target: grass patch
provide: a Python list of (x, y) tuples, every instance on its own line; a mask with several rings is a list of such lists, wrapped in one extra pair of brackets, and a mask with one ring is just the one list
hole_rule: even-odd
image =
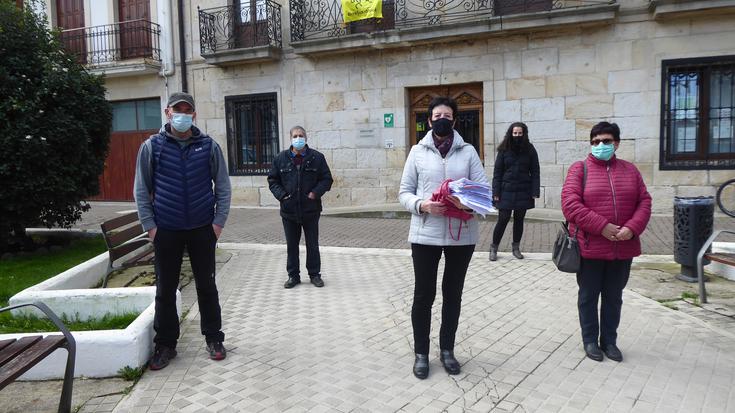
[[(62, 321), (70, 331), (83, 331), (117, 329), (124, 329), (129, 325), (138, 317), (139, 313), (128, 313), (120, 315), (112, 315), (108, 314), (100, 318), (93, 318), (85, 321), (79, 320), (78, 316), (72, 318), (62, 317)], [(58, 329), (51, 321), (44, 317), (28, 316), (15, 317), (9, 312), (4, 312), (0, 314), (0, 334), (9, 333), (48, 332), (58, 331)]]
[(689, 291), (685, 291), (681, 293), (682, 300), (683, 299), (690, 299), (695, 300), (699, 298), (699, 296), (697, 293)]
[(678, 306), (675, 305), (674, 302), (670, 301), (665, 301), (667, 302), (662, 302), (662, 305), (670, 309), (674, 310), (678, 310)]
[(118, 374), (126, 381), (136, 381), (142, 376), (143, 372), (143, 367), (138, 367), (134, 368), (129, 366), (126, 366), (118, 370)]
[(9, 298), (24, 289), (39, 283), (95, 256), (107, 250), (102, 237), (84, 238), (75, 239), (61, 250), (40, 254), (36, 254), (0, 260), (0, 307), (7, 307)]

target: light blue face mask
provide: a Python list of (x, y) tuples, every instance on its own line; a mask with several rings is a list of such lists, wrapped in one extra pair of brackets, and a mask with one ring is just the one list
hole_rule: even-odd
[(591, 147), (591, 152), (593, 156), (600, 160), (606, 161), (610, 160), (615, 151), (614, 144), (605, 144), (601, 143)]
[(299, 151), (304, 148), (306, 144), (306, 140), (305, 137), (294, 137), (296, 138), (292, 138), (292, 144), (293, 148)]
[(173, 113), (172, 115), (171, 124), (175, 130), (181, 133), (188, 131), (191, 127), (193, 122), (193, 115), (181, 113)]

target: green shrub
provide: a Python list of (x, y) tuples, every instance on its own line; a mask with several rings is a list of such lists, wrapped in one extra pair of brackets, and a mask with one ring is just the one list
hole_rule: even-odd
[(4, 149), (0, 162), (0, 252), (4, 251), (13, 236), (17, 242), (26, 242), (25, 228), (39, 225), (69, 227), (90, 207), (84, 200), (98, 193), (98, 176), (102, 173), (108, 148), (112, 117), (110, 104), (105, 99), (105, 90), (102, 77), (91, 74), (78, 62), (75, 56), (64, 51), (57, 32), (49, 31), (45, 17), (36, 15), (30, 5), (21, 10), (15, 6), (15, 2), (0, 1), (0, 114), (0, 146)]

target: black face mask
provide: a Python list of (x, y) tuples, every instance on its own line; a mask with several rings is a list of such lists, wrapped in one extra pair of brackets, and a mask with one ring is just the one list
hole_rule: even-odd
[(452, 123), (449, 119), (443, 118), (437, 119), (439, 120), (432, 121), (432, 130), (436, 136), (441, 137), (446, 137), (452, 134)]

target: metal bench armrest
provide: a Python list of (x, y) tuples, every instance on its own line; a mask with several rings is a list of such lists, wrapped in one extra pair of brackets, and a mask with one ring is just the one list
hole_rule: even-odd
[(700, 303), (707, 303), (706, 291), (704, 281), (704, 273), (703, 258), (707, 251), (714, 241), (719, 235), (723, 233), (727, 233), (735, 235), (735, 231), (729, 230), (715, 230), (705, 242), (700, 249), (697, 254), (697, 271), (699, 286), (699, 297)]
[(72, 396), (76, 348), (76, 343), (72, 334), (59, 318), (48, 306), (41, 302), (35, 302), (33, 303), (27, 303), (0, 308), (0, 312), (9, 311), (18, 308), (29, 306), (35, 307), (42, 311), (60, 331), (64, 336), (66, 340), (66, 348), (68, 352), (61, 397), (58, 411), (66, 413), (71, 411)]

